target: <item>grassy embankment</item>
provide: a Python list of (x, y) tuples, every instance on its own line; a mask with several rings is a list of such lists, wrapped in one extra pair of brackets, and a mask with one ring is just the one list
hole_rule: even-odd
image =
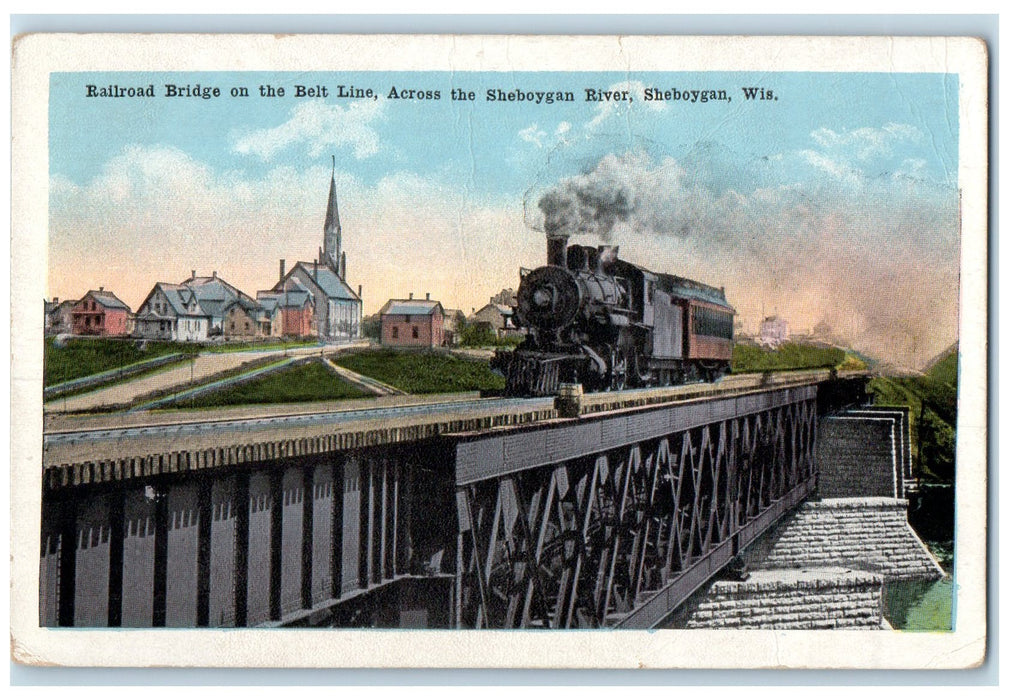
[(958, 360), (957, 352), (954, 348), (945, 354), (921, 376), (901, 377), (875, 377), (869, 384), (868, 390), (874, 397), (874, 404), (882, 406), (911, 406), (911, 430), (912, 460), (925, 480), (951, 484), (955, 475), (954, 466)]
[(310, 361), (284, 368), (268, 374), (190, 398), (179, 400), (177, 408), (202, 408), (254, 404), (292, 403), (359, 398), (372, 395), (339, 378), (316, 358)]
[[(186, 363), (194, 356), (202, 352), (213, 352), (218, 353), (257, 350), (265, 351), (314, 346), (318, 341), (267, 341), (206, 344), (160, 341), (149, 341), (142, 343), (138, 340), (99, 338), (72, 338), (59, 348), (53, 338), (46, 338), (44, 348), (44, 386), (49, 387), (65, 382), (119, 369), (123, 374), (115, 374), (100, 382), (83, 387), (60, 392), (60, 398), (93, 391), (116, 383), (126, 378), (134, 379), (153, 373), (162, 372)], [(151, 368), (131, 368), (134, 364), (177, 353), (184, 356), (174, 361)]]
[(499, 390), (504, 388), (504, 378), (492, 372), (487, 362), (462, 358), (443, 352), (404, 351), (389, 349), (376, 349), (337, 355), (332, 358), (335, 363), (353, 371), (393, 386), (409, 393), (418, 394), (459, 392), (485, 390)]
[[(175, 353), (185, 354), (187, 358), (179, 361), (187, 361), (188, 356), (197, 353), (201, 348), (185, 343), (148, 341), (142, 350), (136, 341), (99, 338), (72, 338), (61, 347), (57, 347), (53, 338), (46, 338), (44, 348), (44, 383), (46, 387), (134, 364), (140, 362)], [(162, 366), (156, 371), (162, 371), (166, 366)]]
[(785, 343), (775, 349), (771, 349), (749, 344), (736, 343), (733, 350), (732, 370), (734, 374), (802, 369), (825, 368), (852, 369), (865, 369), (866, 365), (860, 358), (841, 348), (794, 343)]
[(199, 346), (200, 352), (224, 353), (233, 352), (277, 350), (310, 347), (314, 346), (319, 347), (318, 339), (313, 339), (295, 340), (265, 339), (253, 341), (217, 342)]

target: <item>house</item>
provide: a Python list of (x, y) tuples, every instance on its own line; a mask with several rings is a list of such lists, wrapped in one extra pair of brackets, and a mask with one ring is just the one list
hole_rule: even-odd
[(202, 309), (210, 318), (209, 336), (225, 335), (225, 318), (227, 310), (237, 301), (241, 300), (245, 305), (256, 304), (256, 300), (244, 293), (218, 276), (215, 270), (210, 277), (196, 275), (196, 270), (192, 270), (190, 279), (185, 280), (182, 284), (191, 289), (196, 296)]
[(111, 292), (106, 292), (103, 286), (96, 290), (91, 290), (81, 299), (72, 306), (71, 314), (72, 320), (72, 331), (75, 335), (124, 336), (129, 332), (128, 324), (131, 311), (128, 306)]
[(383, 346), (414, 347), (441, 347), (444, 343), (444, 311), (439, 301), (430, 301), (430, 295), (424, 300), (414, 300), (411, 292), (409, 299), (391, 299), (380, 309), (381, 327), (380, 341)]
[(263, 309), (264, 315), (269, 317), (271, 325), (269, 335), (273, 336), (304, 337), (317, 335), (314, 318), (314, 300), (310, 292), (297, 284), (288, 284), (289, 291), (282, 292), (266, 291), (257, 291), (257, 300)]
[(766, 317), (761, 323), (759, 334), (759, 343), (774, 347), (788, 340), (789, 334), (787, 321), (776, 315)]
[(70, 334), (73, 330), (73, 322), (72, 311), (77, 302), (74, 300), (65, 300), (61, 303), (58, 297), (54, 297), (53, 301), (46, 304), (46, 308), (47, 312), (45, 326), (45, 334), (51, 335)]
[(202, 307), (194, 291), (186, 285), (158, 282), (136, 312), (135, 320), (134, 335), (141, 338), (183, 341), (204, 341), (208, 339), (211, 320), (210, 316)]
[(257, 301), (240, 297), (227, 303), (222, 311), (223, 315), (223, 334), (225, 338), (251, 338), (269, 336), (271, 328), (267, 327), (264, 333), (263, 317), (263, 308)]
[(472, 314), (468, 320), (469, 324), (482, 325), (492, 332), (499, 339), (507, 337), (520, 336), (525, 333), (517, 327), (514, 317), (514, 309), (510, 306), (502, 304), (491, 302)]

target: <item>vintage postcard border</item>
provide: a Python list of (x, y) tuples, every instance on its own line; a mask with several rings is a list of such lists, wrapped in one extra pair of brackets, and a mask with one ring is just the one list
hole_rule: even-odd
[[(711, 37), (235, 36), (34, 35), (20, 38), (14, 46), (13, 104), (12, 411), (12, 650), (15, 660), (30, 664), (176, 666), (638, 668), (958, 668), (980, 663), (985, 647), (987, 292), (987, 75), (984, 43), (970, 39), (923, 38)], [(946, 634), (778, 632), (522, 633), (452, 632), (202, 630), (114, 631), (51, 630), (38, 628), (39, 468), (41, 461), (41, 318), (37, 311), (47, 267), (48, 146), (47, 130), (49, 73), (59, 71), (140, 70), (156, 71), (263, 70), (279, 71), (422, 70), (697, 70), (954, 72), (960, 75), (960, 173), (963, 218), (960, 317), (960, 404), (957, 450), (957, 495), (956, 631)]]

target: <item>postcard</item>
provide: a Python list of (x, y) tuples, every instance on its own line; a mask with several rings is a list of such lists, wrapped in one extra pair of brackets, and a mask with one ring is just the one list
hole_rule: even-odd
[(13, 45), (12, 444), (12, 658), (20, 664), (82, 666), (662, 668), (969, 668), (986, 655), (987, 51), (983, 41), (962, 37), (840, 37), (65, 35), (20, 36)]

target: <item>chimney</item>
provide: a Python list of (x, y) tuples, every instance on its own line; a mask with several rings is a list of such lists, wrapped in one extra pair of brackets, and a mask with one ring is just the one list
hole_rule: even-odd
[(413, 292), (410, 292), (409, 295), (409, 299), (412, 300), (413, 298)]
[(103, 292), (104, 290), (104, 286), (100, 286), (99, 288), (99, 292)]
[(193, 269), (191, 271), (191, 278), (195, 278), (196, 276), (196, 271), (197, 270)]
[(318, 259), (316, 259), (313, 263), (313, 278), (317, 280), (318, 278)]
[(430, 300), (430, 292), (427, 292), (426, 295), (426, 300)]
[(362, 296), (362, 286), (363, 285), (359, 284), (357, 289), (358, 297), (361, 298)]
[(58, 305), (59, 303), (59, 297), (56, 297), (54, 296), (52, 301), (53, 305)]
[(279, 259), (279, 280), (283, 280), (285, 276), (285, 259)]
[(567, 248), (568, 236), (564, 235), (552, 234), (547, 236), (547, 264), (562, 267), (567, 267)]
[(212, 272), (212, 276), (215, 280), (217, 277), (217, 272), (216, 270)]

